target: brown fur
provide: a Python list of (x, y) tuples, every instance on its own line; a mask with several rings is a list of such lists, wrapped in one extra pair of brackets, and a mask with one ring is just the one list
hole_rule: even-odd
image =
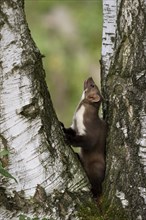
[(83, 166), (86, 172), (92, 187), (92, 192), (94, 197), (97, 197), (101, 195), (102, 191), (102, 183), (104, 179), (105, 171), (105, 148), (106, 130), (106, 126), (105, 122), (101, 119), (100, 118), (98, 113), (101, 101), (102, 101), (102, 97), (97, 86), (95, 84), (92, 78), (88, 78), (84, 83), (84, 89), (85, 97), (80, 103), (76, 111), (83, 105), (84, 105), (85, 109), (83, 116), (83, 123), (86, 129), (86, 131), (84, 135), (79, 135), (76, 125), (72, 129), (71, 127), (67, 129), (65, 127), (64, 129), (67, 139), (70, 143), (72, 145), (81, 147), (80, 155), (80, 159)]

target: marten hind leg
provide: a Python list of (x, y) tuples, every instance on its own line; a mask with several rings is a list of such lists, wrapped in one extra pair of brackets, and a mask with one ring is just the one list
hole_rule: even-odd
[(102, 181), (101, 183), (100, 179), (96, 178), (97, 179), (91, 179), (93, 180), (89, 179), (91, 184), (91, 188), (92, 186), (91, 191), (92, 193), (94, 198), (100, 197), (102, 194)]

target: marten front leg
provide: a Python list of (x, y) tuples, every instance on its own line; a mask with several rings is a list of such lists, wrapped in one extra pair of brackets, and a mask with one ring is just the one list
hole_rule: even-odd
[(70, 144), (75, 147), (81, 147), (85, 149), (88, 149), (90, 145), (89, 138), (87, 136), (83, 135), (74, 134), (72, 135), (68, 135), (66, 136)]
[(60, 121), (63, 130), (65, 134), (67, 142), (71, 145), (75, 146), (73, 147), (77, 147), (88, 148), (91, 144), (91, 140), (89, 143), (89, 137), (86, 135), (78, 135), (75, 130), (70, 127), (69, 128), (65, 128), (63, 123), (61, 122)]
[(72, 141), (76, 135), (76, 131), (70, 127), (69, 128), (65, 128), (63, 123), (61, 122), (60, 121), (61, 126), (66, 138), (66, 141), (71, 145), (72, 145)]
[(78, 135), (72, 128), (68, 128), (67, 130), (66, 128), (65, 135), (67, 140), (69, 144), (75, 147), (80, 147), (84, 149), (88, 149), (89, 147), (91, 150), (92, 145), (91, 147), (92, 143), (90, 142), (92, 142), (87, 135)]

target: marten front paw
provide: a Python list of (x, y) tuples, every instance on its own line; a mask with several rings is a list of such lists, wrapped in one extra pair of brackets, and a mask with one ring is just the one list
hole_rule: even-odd
[(66, 128), (65, 128), (63, 123), (61, 121), (60, 123), (61, 127), (65, 135), (66, 142), (69, 144), (73, 144), (72, 143), (76, 135), (76, 131), (71, 128), (72, 127)]

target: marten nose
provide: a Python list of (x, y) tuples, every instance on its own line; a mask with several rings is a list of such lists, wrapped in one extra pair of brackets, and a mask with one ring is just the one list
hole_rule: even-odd
[(84, 81), (84, 90), (92, 84), (94, 85), (94, 81), (93, 81), (92, 77), (89, 77), (88, 79)]

